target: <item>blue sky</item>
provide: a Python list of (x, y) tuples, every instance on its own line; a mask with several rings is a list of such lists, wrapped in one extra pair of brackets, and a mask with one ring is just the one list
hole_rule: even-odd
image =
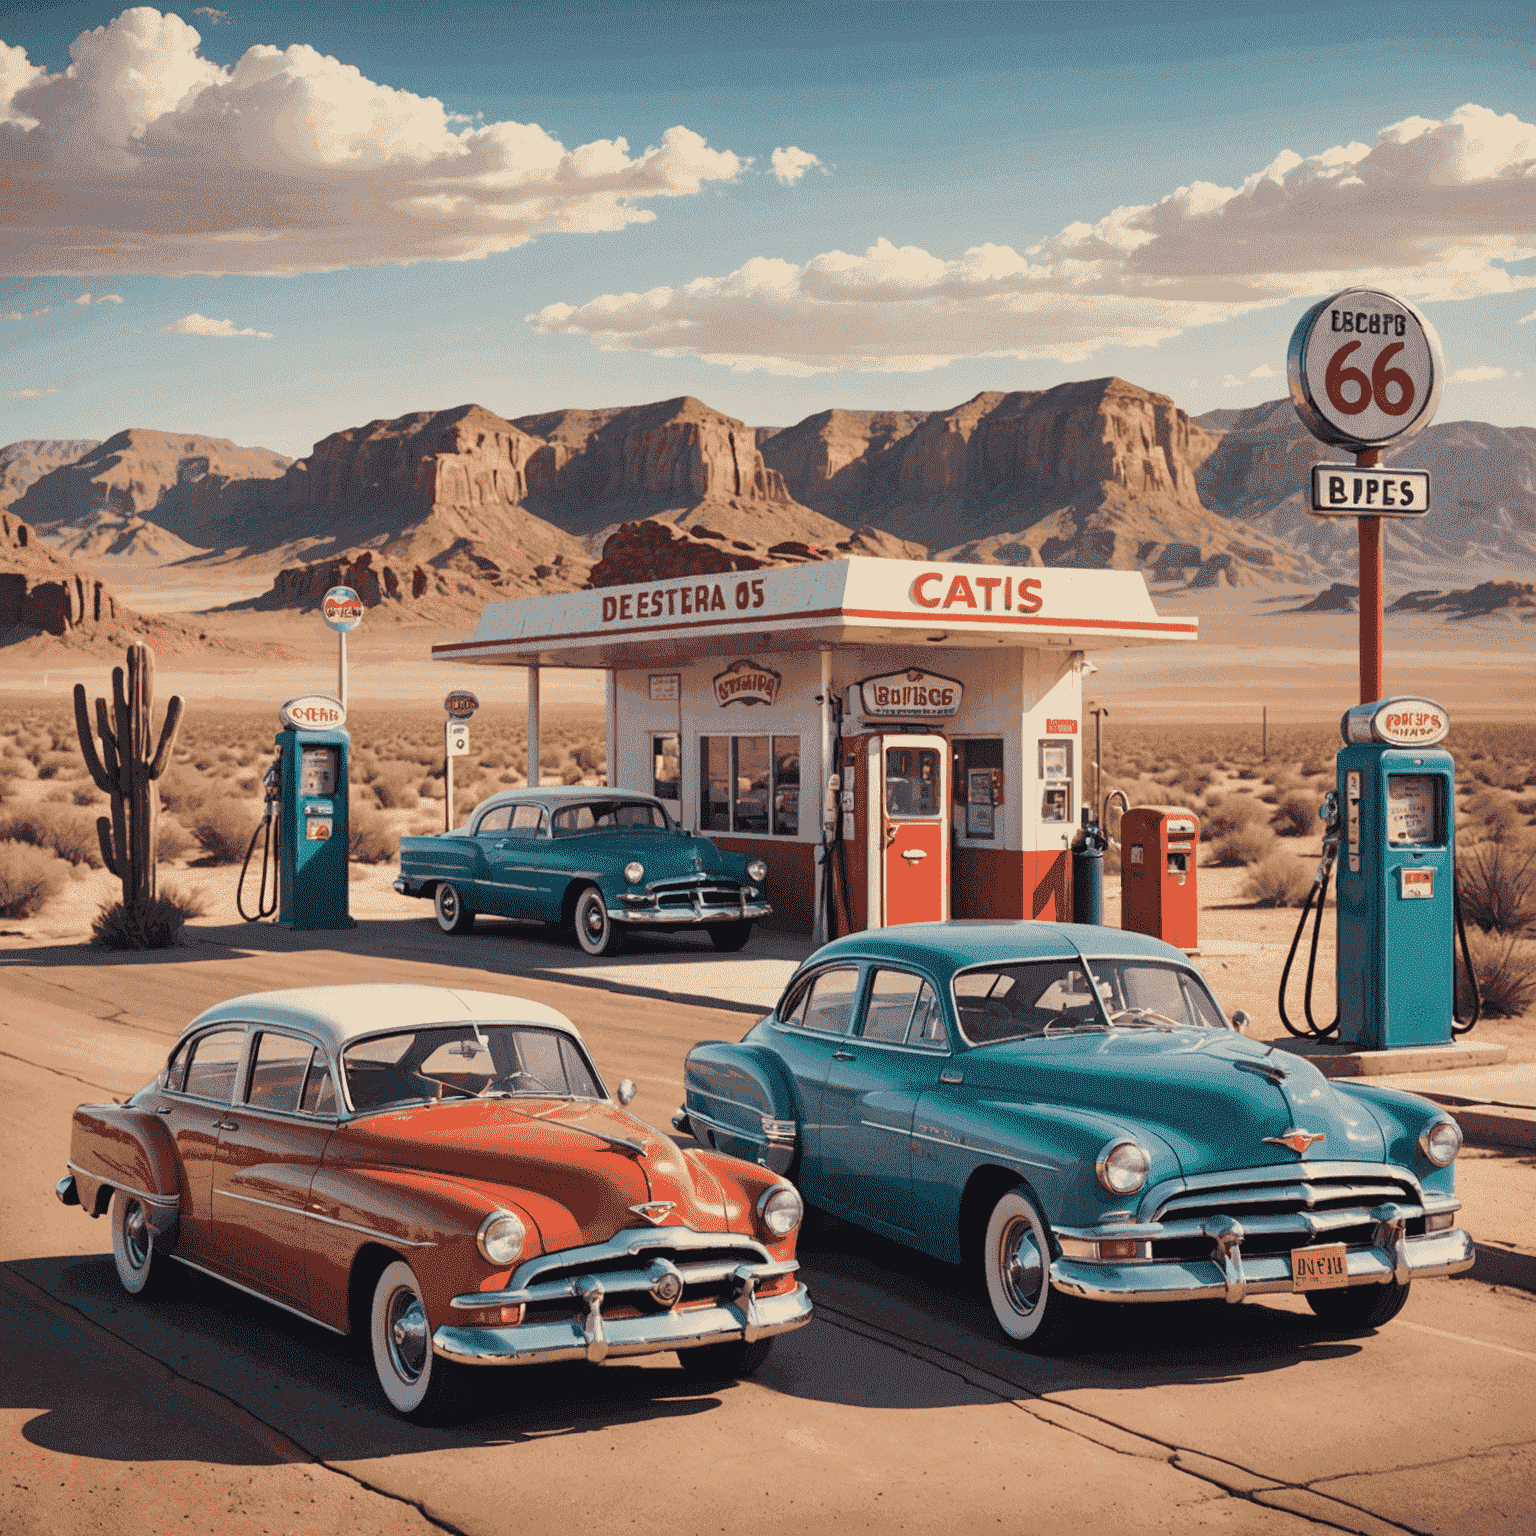
[[(379, 417), (476, 401), (504, 415), (692, 395), (754, 424), (787, 424), (825, 407), (930, 409), (956, 404), (982, 389), (1034, 389), (1111, 372), (1170, 395), (1191, 413), (1281, 395), (1286, 337), (1309, 300), (1360, 275), (1416, 300), (1439, 328), (1452, 376), (1439, 416), (1536, 426), (1536, 162), (1529, 5), (687, 4), (228, 4), (225, 15), (9, 0), (0, 18), (0, 310), (0, 395), (0, 439), (106, 436), (129, 425), (206, 433), (299, 456), (326, 433)], [(1383, 145), (1383, 128), (1424, 119)]]

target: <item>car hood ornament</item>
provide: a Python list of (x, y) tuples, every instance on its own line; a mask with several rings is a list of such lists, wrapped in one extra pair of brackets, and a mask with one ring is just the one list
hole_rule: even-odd
[(667, 1201), (651, 1201), (629, 1207), (631, 1212), (640, 1216), (655, 1225), (663, 1224), (668, 1216), (675, 1208), (675, 1202)]
[(1304, 1155), (1310, 1146), (1326, 1139), (1326, 1133), (1310, 1133), (1297, 1128), (1290, 1128), (1282, 1136), (1262, 1138), (1265, 1143), (1285, 1146), (1300, 1156)]

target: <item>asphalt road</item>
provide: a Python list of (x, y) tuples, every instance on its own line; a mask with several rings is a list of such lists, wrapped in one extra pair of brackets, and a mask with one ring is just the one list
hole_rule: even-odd
[(740, 1036), (744, 1016), (542, 981), (515, 982), (516, 943), (441, 951), (490, 965), (481, 973), (435, 961), (436, 941), (413, 933), (408, 958), (338, 956), (319, 936), (290, 950), (204, 941), (133, 963), (74, 947), (0, 949), (0, 1090), (6, 1095), (6, 1164), (13, 1203), (0, 1242), (0, 1528), (10, 1536), (96, 1532), (528, 1532), (917, 1530), (1513, 1533), (1536, 1526), (1536, 1422), (1529, 1387), (1536, 1358), (1536, 1297), (1465, 1280), (1420, 1282), (1403, 1316), (1372, 1337), (1328, 1337), (1300, 1301), (1113, 1310), (1084, 1354), (1042, 1361), (1003, 1344), (959, 1273), (833, 1222), (808, 1233), (800, 1250), (819, 1315), (809, 1328), (784, 1338), (754, 1381), (704, 1391), (683, 1381), (672, 1360), (482, 1373), (473, 1415), (451, 1430), (421, 1430), (393, 1418), (345, 1341), (195, 1275), (167, 1303), (137, 1304), (118, 1290), (105, 1227), (54, 1201), (75, 1103), (132, 1091), (154, 1073), (180, 1026), (205, 1004), (247, 991), (341, 979), (408, 980), (526, 991), (578, 1020), (608, 1081), (633, 1076), (642, 1117), (664, 1127), (679, 1098), (681, 1057), (695, 1039)]

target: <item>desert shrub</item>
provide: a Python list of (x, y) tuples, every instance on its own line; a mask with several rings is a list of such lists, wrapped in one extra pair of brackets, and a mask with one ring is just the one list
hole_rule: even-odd
[(1520, 814), (1512, 801), (1502, 795), (1482, 789), (1471, 797), (1464, 808), (1470, 822), (1483, 828), (1488, 840), (1501, 841), (1519, 831), (1521, 826)]
[(1260, 776), (1257, 769), (1249, 767), (1240, 770), (1235, 774), (1235, 778), (1241, 781), (1250, 781), (1257, 780)]
[(92, 923), (92, 945), (112, 950), (142, 950), (167, 948), (177, 941), (185, 921), (184, 914), (174, 901), (164, 895), (151, 900), (126, 905), (121, 901), (101, 908)]
[(24, 842), (0, 841), (0, 918), (24, 918), (33, 916), (49, 899), (63, 889), (68, 879), (64, 863), (47, 850)]
[(1286, 796), (1278, 805), (1271, 820), (1272, 827), (1282, 836), (1304, 836), (1313, 831), (1320, 830), (1317, 812), (1320, 803), (1318, 797), (1302, 793), (1295, 793)]
[(183, 857), (194, 845), (194, 840), (179, 822), (163, 815), (157, 824), (157, 863), (167, 863)]
[(393, 832), (390, 821), (379, 812), (354, 801), (348, 819), (348, 849), (350, 858), (357, 863), (378, 864), (392, 860), (398, 852), (398, 838)]
[(369, 786), (379, 806), (384, 809), (412, 809), (419, 803), (419, 795), (413, 784), (409, 771), (399, 764), (394, 764), (378, 771), (370, 782)]
[(1202, 833), (1204, 837), (1217, 838), (1262, 824), (1267, 820), (1266, 812), (1259, 802), (1248, 795), (1234, 793), (1210, 801), (1202, 816)]
[(200, 776), (184, 767), (174, 764), (163, 773), (158, 782), (161, 804), (167, 809), (185, 818), (203, 806), (209, 800), (209, 788)]
[(71, 793), (71, 797), (75, 805), (81, 807), (89, 807), (103, 804), (103, 797), (95, 788), (93, 784), (88, 783), (76, 787)]
[(42, 780), (49, 780), (61, 777), (73, 777), (83, 766), (82, 761), (77, 753), (57, 752), (51, 751), (44, 754), (37, 766), (37, 777)]
[(0, 841), (27, 844), (51, 851), (71, 864), (85, 864), (93, 868), (103, 867), (94, 819), (58, 809), (47, 813), (38, 807), (28, 807), (0, 819)]
[(1536, 924), (1536, 843), (1516, 844), (1507, 840), (1475, 843), (1456, 862), (1456, 880), (1465, 920), (1481, 929), (1507, 934), (1521, 932)]
[(1238, 867), (1256, 864), (1275, 853), (1277, 838), (1267, 825), (1251, 824), (1225, 834), (1215, 839), (1211, 846), (1211, 863), (1219, 867)]
[(1252, 867), (1244, 887), (1244, 895), (1258, 907), (1300, 907), (1313, 884), (1313, 870), (1292, 854), (1280, 850)]
[(192, 819), (191, 832), (207, 857), (213, 864), (231, 864), (243, 859), (259, 816), (246, 803), (229, 798), (211, 800), (197, 809)]
[[(1481, 997), (1483, 1015), (1489, 1017), (1522, 1017), (1536, 1000), (1536, 948), (1516, 935), (1491, 934), (1472, 928), (1467, 931), (1468, 945)], [(1459, 945), (1456, 951), (1457, 992), (1464, 1019), (1471, 1001)]]
[(419, 788), (419, 798), (442, 801), (445, 796), (445, 787), (441, 777), (429, 777), (421, 781)]
[(561, 783), (565, 785), (578, 784), (583, 780), (583, 769), (573, 762), (568, 762), (560, 770)]
[(158, 890), (161, 898), (172, 903), (182, 914), (184, 919), (189, 920), (206, 915), (210, 908), (210, 900), (203, 889), (166, 881), (160, 883)]

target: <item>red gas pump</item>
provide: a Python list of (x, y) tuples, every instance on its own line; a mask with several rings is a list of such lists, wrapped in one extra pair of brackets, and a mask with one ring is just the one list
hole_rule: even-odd
[(1148, 934), (1191, 952), (1198, 947), (1197, 857), (1200, 825), (1193, 813), (1182, 807), (1137, 807), (1124, 812), (1120, 825), (1122, 896), (1121, 928)]
[(944, 737), (931, 734), (875, 733), (843, 738), (839, 808), (846, 874), (839, 905), (849, 931), (907, 923), (946, 920), (950, 910), (949, 745)]

